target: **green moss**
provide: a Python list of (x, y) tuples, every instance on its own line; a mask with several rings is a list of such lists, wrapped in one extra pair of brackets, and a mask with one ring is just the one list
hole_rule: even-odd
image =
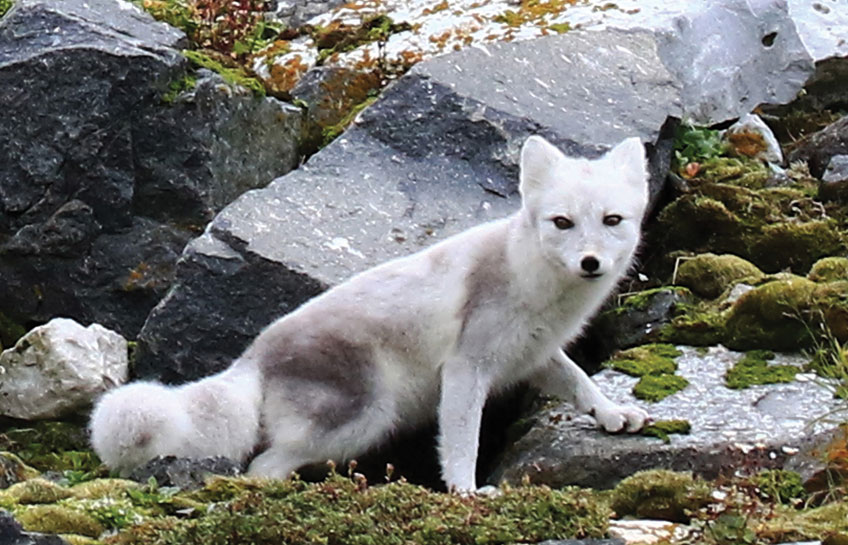
[(825, 257), (814, 263), (807, 276), (808, 279), (817, 282), (827, 282), (844, 280), (848, 280), (848, 258), (842, 257)]
[(725, 336), (725, 329), (727, 313), (722, 311), (712, 302), (702, 302), (694, 304), (678, 306), (679, 315), (672, 318), (671, 322), (661, 327), (657, 336), (663, 341), (694, 346), (711, 346), (721, 343)]
[(641, 435), (646, 436), (659, 438), (666, 443), (670, 443), (670, 439), (669, 435), (676, 434), (688, 435), (691, 430), (691, 424), (686, 420), (662, 420), (653, 422), (641, 430)]
[(611, 368), (631, 376), (640, 377), (647, 375), (673, 374), (677, 368), (674, 358), (683, 354), (671, 344), (647, 344), (622, 351), (615, 355), (606, 365)]
[(69, 545), (102, 545), (102, 542), (96, 539), (90, 537), (73, 534), (62, 534), (60, 537)]
[(820, 540), (829, 545), (842, 545), (848, 538), (848, 502), (842, 501), (815, 508), (799, 511), (793, 507), (779, 506), (758, 522), (757, 535), (764, 541), (768, 543), (781, 543)]
[(9, 11), (14, 3), (14, 0), (0, 0), (0, 17), (2, 17), (7, 13), (5, 12)]
[(630, 515), (640, 518), (659, 519), (677, 522), (688, 522), (690, 513), (710, 503), (710, 488), (705, 482), (696, 479), (689, 473), (682, 473), (659, 469), (639, 472), (621, 481), (611, 493), (611, 507), (619, 517)]
[(195, 74), (187, 74), (180, 78), (172, 81), (168, 85), (168, 91), (164, 93), (161, 99), (164, 104), (173, 104), (177, 97), (183, 93), (195, 89), (197, 82), (197, 78)]
[(693, 292), (700, 296), (712, 299), (718, 297), (736, 281), (747, 279), (755, 282), (763, 277), (763, 273), (754, 265), (745, 259), (730, 254), (718, 255), (710, 253), (698, 255), (690, 259), (682, 260), (678, 269), (676, 283), (687, 287)]
[(112, 478), (101, 478), (77, 484), (70, 488), (70, 491), (76, 499), (93, 499), (125, 497), (128, 490), (136, 490), (142, 487), (140, 484), (134, 481), (124, 479)]
[(752, 477), (751, 481), (760, 491), (763, 496), (773, 501), (785, 504), (793, 502), (793, 500), (803, 500), (806, 496), (806, 492), (803, 485), (802, 478), (797, 472), (779, 469), (765, 470)]
[(65, 422), (42, 421), (23, 428), (15, 426), (6, 429), (0, 437), (5, 439), (5, 445), (0, 444), (0, 448), (4, 448), (18, 455), (24, 462), (41, 471), (71, 472), (71, 479), (88, 475), (93, 476), (103, 471), (100, 460), (90, 449), (87, 433), (83, 425)]
[(642, 377), (633, 389), (633, 394), (639, 399), (652, 402), (657, 402), (685, 388), (690, 382), (683, 377), (669, 374), (662, 375), (647, 375)]
[(10, 452), (0, 452), (0, 470), (3, 474), (0, 474), (0, 482), (5, 483), (1, 486), (5, 486), (37, 477), (41, 472), (29, 466), (15, 454)]
[(755, 350), (747, 352), (725, 375), (725, 383), (729, 389), (743, 389), (755, 385), (770, 384), (792, 382), (800, 369), (794, 366), (786, 365), (769, 365), (768, 362), (774, 358), (774, 353), (767, 350)]
[(42, 504), (55, 503), (63, 499), (71, 497), (73, 495), (70, 490), (51, 481), (39, 478), (34, 478), (26, 481), (14, 484), (4, 491), (4, 495), (13, 499), (20, 504)]
[(616, 307), (615, 312), (622, 313), (633, 310), (640, 311), (647, 310), (657, 295), (668, 292), (676, 295), (680, 298), (686, 298), (691, 296), (691, 292), (688, 288), (673, 286), (661, 286), (661, 287), (645, 290), (625, 296), (618, 307)]
[(253, 544), (306, 543), (384, 544), (425, 543), (430, 544), (535, 542), (551, 538), (600, 537), (605, 534), (609, 510), (590, 492), (573, 489), (553, 490), (546, 487), (507, 488), (496, 498), (437, 493), (401, 481), (375, 488), (335, 475), (320, 483), (307, 484), (297, 480), (275, 482), (269, 494), (254, 483), (239, 493), (240, 485), (226, 486), (219, 479), (214, 486), (227, 497), (235, 496), (194, 520), (159, 519), (128, 528), (114, 539), (112, 543), (156, 545), (222, 545), (236, 542)]
[(563, 34), (573, 29), (569, 23), (558, 23), (556, 24), (552, 24), (547, 27), (549, 31), (550, 30), (559, 34)]
[(77, 534), (90, 537), (99, 537), (106, 528), (93, 517), (87, 514), (62, 505), (35, 505), (15, 511), (15, 517), (27, 531), (36, 532), (62, 534)]
[(698, 178), (704, 182), (713, 183), (731, 182), (737, 186), (752, 189), (759, 189), (764, 188), (766, 182), (770, 176), (770, 172), (763, 163), (757, 160), (745, 158), (715, 157), (707, 160), (701, 164)]
[(680, 169), (693, 162), (699, 163), (720, 156), (726, 152), (727, 146), (722, 140), (719, 131), (703, 127), (697, 127), (689, 123), (682, 123), (677, 127), (673, 144), (675, 169)]
[(182, 53), (192, 64), (200, 68), (205, 68), (217, 73), (229, 84), (243, 87), (248, 89), (258, 96), (265, 96), (265, 88), (261, 82), (257, 79), (248, 75), (245, 70), (239, 67), (228, 67), (205, 52), (189, 50), (184, 50)]
[(353, 106), (347, 114), (336, 124), (332, 126), (323, 128), (322, 133), (323, 140), (321, 146), (323, 147), (327, 145), (344, 132), (344, 131), (356, 117), (360, 112), (376, 101), (377, 96), (371, 96), (362, 102)]

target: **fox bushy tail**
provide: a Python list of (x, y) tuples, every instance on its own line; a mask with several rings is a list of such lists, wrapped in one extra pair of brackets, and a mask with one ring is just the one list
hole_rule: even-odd
[(224, 372), (182, 386), (168, 386), (154, 382), (136, 382), (108, 392), (97, 402), (91, 417), (90, 426), (92, 446), (103, 462), (110, 468), (126, 475), (137, 467), (158, 456), (170, 455), (195, 458), (211, 456), (224, 456), (240, 462), (244, 462), (258, 444), (260, 425), (259, 420), (261, 395), (258, 370), (249, 364), (237, 362)]

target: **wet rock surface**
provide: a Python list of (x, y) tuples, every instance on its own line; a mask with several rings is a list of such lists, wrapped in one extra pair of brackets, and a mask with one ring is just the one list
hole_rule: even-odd
[(126, 1), (20, 0), (0, 22), (0, 107), (5, 112), (0, 127), (0, 219), (0, 311), (10, 319), (23, 324), (42, 323), (59, 314), (106, 325), (130, 337), (136, 335), (150, 309), (162, 297), (173, 278), (175, 262), (186, 242), (227, 202), (246, 189), (259, 186), (296, 165), (295, 140), (301, 112), (272, 99), (258, 99), (223, 83), (219, 76), (199, 75), (191, 91), (164, 99), (170, 85), (186, 76), (187, 62), (179, 52), (186, 44), (182, 33), (158, 22)]
[(154, 477), (158, 486), (178, 487), (185, 490), (190, 490), (202, 487), (206, 479), (212, 475), (237, 476), (241, 474), (243, 468), (235, 462), (223, 457), (213, 457), (197, 459), (179, 458), (172, 456), (156, 458), (134, 471), (129, 478), (144, 484)]
[[(519, 482), (526, 474), (535, 484), (611, 487), (623, 478), (640, 470), (657, 468), (687, 471), (709, 478), (741, 471), (755, 473), (761, 469), (783, 467), (798, 449), (816, 436), (832, 430), (836, 424), (824, 417), (840, 404), (831, 390), (810, 375), (800, 375), (791, 383), (754, 386), (739, 391), (725, 387), (724, 374), (742, 355), (716, 346), (703, 355), (696, 349), (682, 346), (683, 355), (677, 358), (678, 374), (689, 380), (689, 386), (657, 403), (637, 403), (630, 390), (638, 380), (608, 369), (594, 376), (602, 391), (618, 403), (641, 404), (655, 420), (685, 419), (692, 425), (689, 435), (671, 435), (669, 443), (642, 436), (605, 434), (596, 429), (591, 418), (574, 413), (568, 405), (560, 404), (534, 415), (528, 432), (507, 449), (502, 459), (489, 478), (489, 482)], [(779, 354), (772, 364), (806, 364), (807, 358)]]

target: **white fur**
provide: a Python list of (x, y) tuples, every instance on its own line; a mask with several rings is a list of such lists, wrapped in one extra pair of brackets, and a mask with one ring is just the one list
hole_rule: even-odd
[[(476, 227), (411, 256), (397, 259), (365, 272), (328, 291), (268, 326), (227, 372), (176, 389), (145, 383), (129, 385), (105, 396), (97, 406), (91, 424), (94, 448), (109, 466), (126, 470), (158, 454), (224, 455), (244, 461), (258, 441), (260, 422), (271, 446), (252, 461), (251, 474), (283, 478), (303, 464), (358, 455), (397, 429), (437, 418), (440, 429), (439, 448), (444, 479), (451, 489), (474, 490), (480, 419), (485, 399), (493, 392), (524, 379), (575, 404), (578, 409), (594, 415), (600, 426), (609, 431), (638, 431), (648, 418), (641, 408), (616, 406), (560, 348), (573, 340), (629, 268), (639, 237), (639, 228), (648, 197), (644, 151), (638, 139), (627, 139), (599, 160), (569, 159), (540, 137), (530, 137), (522, 150), (520, 189), (524, 206), (510, 217)], [(347, 383), (325, 366), (327, 354), (345, 354), (336, 364), (356, 382)], [(314, 354), (315, 368), (291, 367), (304, 354)], [(574, 225), (563, 230), (553, 219), (568, 218)], [(357, 361), (359, 353), (368, 353), (368, 361)], [(620, 224), (608, 225), (610, 218), (621, 218)]]

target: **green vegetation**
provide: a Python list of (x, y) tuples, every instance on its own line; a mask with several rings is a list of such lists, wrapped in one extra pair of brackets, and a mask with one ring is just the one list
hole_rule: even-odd
[(815, 262), (808, 273), (807, 278), (816, 282), (831, 282), (843, 280), (848, 280), (848, 258), (842, 257), (826, 257)]
[(726, 372), (725, 381), (727, 387), (734, 389), (743, 389), (755, 385), (782, 383), (792, 382), (800, 369), (790, 365), (769, 365), (769, 361), (775, 358), (774, 352), (766, 350), (753, 350), (748, 352), (730, 369)]
[(797, 472), (777, 469), (773, 470), (764, 470), (751, 478), (751, 483), (758, 487), (762, 495), (769, 500), (783, 504), (790, 504), (794, 501), (806, 499), (806, 492), (803, 486), (801, 477)]
[(632, 515), (639, 518), (658, 519), (680, 522), (689, 522), (690, 513), (707, 505), (710, 501), (710, 485), (704, 481), (695, 478), (689, 473), (683, 473), (665, 470), (650, 470), (637, 473), (621, 481), (611, 493), (611, 507), (618, 516)]
[(14, 3), (14, 0), (0, 0), (0, 17), (2, 17), (7, 13), (5, 12), (9, 11)]
[(670, 439), (669, 435), (676, 434), (688, 435), (691, 430), (691, 424), (686, 420), (661, 420), (653, 422), (642, 429), (640, 433), (644, 436), (655, 437), (660, 439), (666, 443), (670, 443)]
[(248, 89), (260, 96), (264, 96), (265, 92), (265, 88), (261, 82), (257, 79), (248, 75), (244, 68), (238, 67), (227, 67), (204, 52), (189, 50), (184, 50), (183, 53), (196, 67), (209, 69), (219, 74), (227, 82), (233, 85), (239, 85)]
[(749, 283), (757, 283), (764, 275), (756, 266), (746, 260), (734, 255), (717, 255), (710, 253), (698, 255), (690, 259), (681, 260), (676, 277), (676, 283), (686, 287), (698, 295), (709, 299), (713, 299), (719, 296), (727, 289), (733, 286), (735, 282), (744, 280)]
[(654, 402), (659, 401), (683, 389), (689, 384), (686, 379), (673, 374), (677, 368), (674, 358), (683, 354), (670, 344), (647, 344), (619, 352), (605, 364), (605, 366), (635, 377), (640, 377), (640, 381), (633, 387), (633, 393), (637, 398)]
[(90, 449), (84, 425), (64, 422), (53, 422), (45, 421), (11, 426), (0, 432), (0, 450), (6, 450), (20, 457), (22, 461), (40, 471), (54, 471), (61, 472), (69, 482), (78, 482), (90, 479), (103, 473), (100, 461)]
[(685, 168), (686, 164), (700, 162), (717, 157), (727, 152), (727, 145), (722, 141), (719, 131), (707, 128), (697, 127), (691, 124), (681, 123), (677, 129), (673, 146), (675, 162), (678, 168)]
[(344, 131), (356, 117), (360, 112), (376, 101), (377, 95), (369, 96), (369, 97), (362, 102), (353, 106), (339, 122), (331, 126), (323, 128), (322, 133), (322, 147), (327, 145), (344, 132)]
[(190, 73), (179, 79), (171, 81), (167, 92), (163, 95), (161, 99), (163, 103), (170, 104), (174, 103), (178, 96), (183, 93), (195, 89), (197, 82), (196, 74)]

